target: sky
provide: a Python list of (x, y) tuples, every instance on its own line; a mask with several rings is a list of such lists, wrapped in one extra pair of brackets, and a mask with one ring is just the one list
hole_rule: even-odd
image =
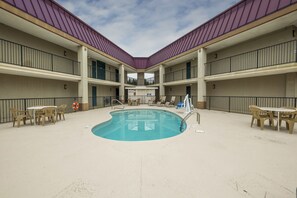
[(240, 1), (238, 0), (81, 0), (77, 1), (73, 0), (55, 0), (60, 4), (92, 27), (114, 43), (134, 57), (148, 57), (166, 46), (210, 19)]

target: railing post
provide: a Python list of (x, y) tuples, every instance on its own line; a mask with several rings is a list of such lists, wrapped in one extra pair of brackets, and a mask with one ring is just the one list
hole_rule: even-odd
[(210, 72), (209, 74), (211, 77), (212, 73), (212, 63), (210, 63)]
[(231, 103), (230, 105), (231, 100), (231, 96), (228, 97), (229, 103), (229, 112), (231, 112)]
[(53, 72), (54, 70), (53, 58), (53, 54), (51, 54), (51, 60), (52, 64), (51, 67), (53, 68), (51, 68)]
[(232, 59), (231, 58), (233, 57), (230, 57), (230, 74), (232, 70)]
[(182, 71), (182, 81), (184, 79), (183, 76), (183, 68)]
[(28, 109), (27, 108), (27, 99), (24, 99), (24, 110)]
[(21, 66), (24, 66), (23, 61), (23, 46), (21, 45), (20, 55), (21, 57)]
[(54, 98), (54, 106), (56, 106), (56, 98)]
[(295, 62), (297, 62), (297, 41), (296, 39), (295, 44), (296, 48), (295, 49)]
[(257, 68), (259, 68), (259, 61), (258, 54), (259, 50), (255, 51), (258, 52), (256, 54)]
[(256, 97), (256, 104), (254, 105), (258, 106), (258, 97)]
[(74, 61), (72, 59), (72, 73), (74, 76)]
[(294, 106), (296, 109), (296, 100), (297, 98), (295, 98), (294, 102)]

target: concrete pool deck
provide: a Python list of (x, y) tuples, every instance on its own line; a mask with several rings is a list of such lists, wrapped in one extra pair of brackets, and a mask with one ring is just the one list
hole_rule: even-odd
[[(283, 127), (279, 133), (266, 126), (262, 132), (258, 127), (250, 127), (251, 116), (247, 115), (205, 110), (199, 110), (201, 117), (201, 124), (197, 125), (195, 115), (188, 120), (188, 129), (180, 135), (167, 139), (137, 142), (125, 142), (103, 139), (92, 134), (91, 129), (94, 125), (109, 119), (111, 107), (82, 112), (78, 112), (65, 115), (66, 120), (44, 126), (35, 126), (27, 125), (13, 128), (12, 123), (0, 124), (0, 198), (7, 198), (36, 198), (74, 198), (106, 197), (115, 198), (192, 198), (200, 197), (205, 198), (223, 197), (230, 198), (250, 197), (269, 198), (295, 198), (297, 185), (297, 131), (296, 126), (293, 134), (289, 134)], [(162, 108), (175, 112), (181, 112), (173, 108), (153, 107), (158, 109)], [(153, 108), (144, 105), (136, 108)], [(197, 129), (204, 131), (203, 133), (196, 132)]]

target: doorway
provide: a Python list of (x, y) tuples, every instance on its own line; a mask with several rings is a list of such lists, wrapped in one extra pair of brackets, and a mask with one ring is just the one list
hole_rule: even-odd
[(119, 70), (117, 69), (115, 69), (115, 82), (119, 82)]
[(92, 61), (92, 78), (96, 78), (97, 75), (96, 74), (97, 66), (96, 61)]
[(189, 96), (190, 99), (191, 95), (191, 86), (186, 86), (186, 94), (190, 95)]
[(125, 89), (124, 93), (125, 91), (124, 95), (125, 99), (125, 103), (129, 102), (128, 101), (128, 89)]
[(106, 73), (105, 68), (105, 63), (100, 61), (97, 61), (97, 79), (105, 80), (105, 71)]
[(96, 86), (92, 86), (92, 105), (93, 107), (97, 106), (97, 90)]
[(121, 99), (119, 97), (119, 88), (116, 88), (115, 90), (116, 94), (115, 92), (116, 98), (117, 100)]
[(191, 62), (188, 62), (186, 65), (186, 79), (190, 79), (191, 77)]

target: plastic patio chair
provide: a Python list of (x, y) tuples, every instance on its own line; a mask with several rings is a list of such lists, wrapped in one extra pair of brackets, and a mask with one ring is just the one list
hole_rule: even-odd
[(281, 122), (284, 121), (285, 121), (287, 130), (289, 130), (289, 133), (292, 134), (293, 132), (295, 122), (297, 122), (297, 109), (296, 111), (289, 113), (282, 114), (280, 117), (279, 123), (281, 126)]
[(170, 102), (166, 102), (165, 105), (167, 107), (174, 107), (175, 105), (175, 101), (176, 97), (174, 96), (172, 96)]
[(43, 127), (45, 123), (45, 119), (48, 118), (48, 121), (54, 123), (55, 123), (55, 114), (56, 108), (52, 107), (47, 107), (42, 109), (42, 114), (38, 117), (38, 121), (39, 125), (42, 119), (42, 122)]
[(255, 105), (251, 105), (250, 104), (249, 109), (252, 115), (251, 127), (253, 126), (254, 120), (257, 120), (257, 125), (260, 126), (261, 130), (263, 130), (264, 126), (264, 122), (265, 120), (269, 120), (269, 125), (273, 127), (274, 127), (274, 118), (272, 112), (269, 112), (261, 110), (260, 108)]
[(15, 122), (17, 122), (17, 125), (19, 128), (21, 120), (23, 120), (24, 125), (26, 124), (26, 120), (29, 119), (32, 126), (33, 122), (32, 124), (32, 117), (29, 113), (28, 111), (24, 111), (18, 110), (15, 108), (10, 108), (11, 114), (12, 112), (13, 123), (13, 127), (15, 126)]
[(157, 106), (161, 106), (165, 105), (166, 101), (166, 96), (162, 96), (158, 102), (157, 101)]
[(65, 104), (60, 105), (59, 107), (57, 107), (56, 119), (57, 121), (59, 116), (60, 121), (62, 116), (64, 121), (65, 120), (65, 116), (64, 116), (66, 108), (67, 108), (67, 105)]

